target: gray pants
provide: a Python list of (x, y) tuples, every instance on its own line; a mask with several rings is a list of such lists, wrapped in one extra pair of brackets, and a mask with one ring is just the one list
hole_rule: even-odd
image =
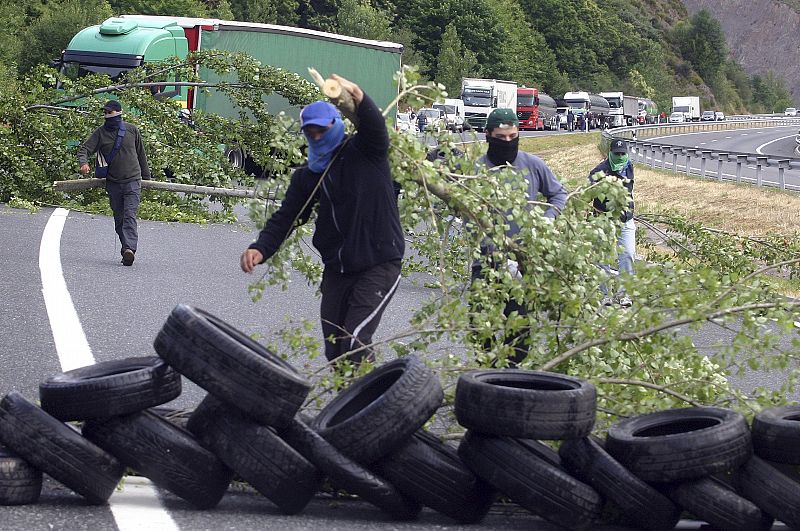
[(137, 180), (125, 183), (106, 182), (106, 188), (115, 223), (115, 230), (121, 243), (121, 254), (126, 249), (131, 249), (134, 253), (137, 249), (138, 237), (137, 222), (136, 218), (140, 202), (141, 181)]

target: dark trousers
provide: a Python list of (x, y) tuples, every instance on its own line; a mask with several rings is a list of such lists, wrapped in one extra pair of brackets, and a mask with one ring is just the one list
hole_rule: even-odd
[(121, 254), (126, 248), (136, 252), (138, 242), (137, 215), (140, 202), (141, 182), (137, 180), (126, 183), (117, 183), (106, 180), (106, 188), (115, 223), (115, 230), (121, 243)]
[[(320, 310), (325, 347), (326, 359), (331, 360), (339, 358), (351, 351), (372, 343), (372, 336), (380, 322), (383, 312), (394, 294), (400, 281), (401, 262), (397, 260), (377, 265), (360, 273), (344, 274), (325, 268), (320, 288), (322, 295)], [(347, 357), (358, 364), (365, 358), (374, 360), (371, 349), (364, 349)]]
[[(523, 329), (519, 331), (511, 333), (503, 331), (500, 334), (504, 344), (513, 347), (514, 353), (506, 359), (510, 368), (515, 367), (527, 357), (529, 352), (529, 334), (527, 329)], [(520, 316), (524, 316), (528, 314), (528, 309), (514, 300), (509, 300), (505, 306), (503, 312), (506, 318), (516, 311)], [(478, 263), (472, 264), (471, 277), (472, 282), (482, 276), (482, 266)], [(483, 344), (484, 350), (488, 352), (493, 348), (493, 339), (486, 339)], [(494, 367), (497, 360), (491, 364)]]

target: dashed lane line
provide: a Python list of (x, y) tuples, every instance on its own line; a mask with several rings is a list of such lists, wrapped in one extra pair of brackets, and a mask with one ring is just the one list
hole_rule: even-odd
[[(62, 370), (66, 371), (93, 364), (95, 361), (64, 279), (60, 255), (60, 240), (69, 210), (58, 207), (51, 215), (45, 227), (40, 244), (39, 257), (39, 265), (42, 282), (42, 291), (58, 357)], [(178, 527), (163, 507), (151, 482), (145, 478), (127, 477), (124, 481), (124, 488), (114, 492), (109, 500), (110, 507), (119, 531), (139, 531), (143, 529), (150, 531), (179, 531)]]

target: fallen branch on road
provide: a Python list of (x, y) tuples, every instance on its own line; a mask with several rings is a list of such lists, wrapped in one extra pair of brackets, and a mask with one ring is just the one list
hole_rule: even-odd
[[(275, 199), (274, 191), (270, 191), (255, 189), (213, 187), (149, 180), (142, 180), (142, 189), (151, 189), (193, 194), (230, 197)], [(105, 186), (106, 179), (92, 178), (53, 181), (53, 191), (65, 192), (70, 191), (78, 191)]]

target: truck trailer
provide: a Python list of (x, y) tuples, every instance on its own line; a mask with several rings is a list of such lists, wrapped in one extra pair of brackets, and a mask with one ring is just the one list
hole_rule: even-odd
[(607, 100), (609, 105), (609, 118), (608, 122), (610, 127), (617, 127), (630, 126), (637, 122), (638, 118), (639, 104), (639, 98), (632, 96), (628, 96), (621, 92), (602, 92), (598, 94)]
[(672, 112), (682, 112), (686, 121), (699, 121), (701, 113), (699, 97), (693, 96), (687, 96), (683, 97), (672, 97)]
[(545, 93), (540, 93), (537, 88), (518, 87), (517, 92), (517, 113), (520, 130), (542, 130), (551, 128), (553, 124), (553, 119), (556, 114), (556, 104), (555, 100)]
[(496, 108), (510, 108), (516, 112), (517, 106), (517, 82), (492, 79), (463, 78), (462, 83), (461, 98), (464, 103), (465, 122), (471, 127), (479, 131), (484, 131), (488, 115)]
[(563, 98), (575, 116), (583, 116), (583, 119), (588, 121), (588, 128), (594, 128), (602, 127), (610, 121), (610, 106), (608, 101), (601, 96), (583, 91), (565, 93)]
[[(324, 76), (335, 73), (356, 82), (383, 109), (399, 94), (393, 76), (401, 67), (402, 44), (368, 40), (305, 29), (265, 24), (197, 18), (137, 15), (123, 15), (83, 29), (74, 36), (62, 54), (59, 63), (63, 72), (78, 77), (92, 73), (104, 73), (116, 81), (126, 72), (149, 62), (175, 57), (184, 60), (189, 52), (201, 50), (216, 50), (248, 53), (263, 64), (281, 68), (311, 80), (307, 67), (314, 67)], [(197, 109), (231, 118), (238, 118), (238, 111), (228, 96), (216, 90), (203, 91), (167, 86), (155, 95), (174, 99), (187, 110)], [(292, 108), (284, 98), (274, 94), (267, 99), (271, 112), (286, 111), (299, 117), (299, 109)], [(200, 77), (212, 84), (221, 80), (213, 71), (200, 67)], [(228, 156), (236, 166), (244, 167), (246, 153), (239, 157)]]

